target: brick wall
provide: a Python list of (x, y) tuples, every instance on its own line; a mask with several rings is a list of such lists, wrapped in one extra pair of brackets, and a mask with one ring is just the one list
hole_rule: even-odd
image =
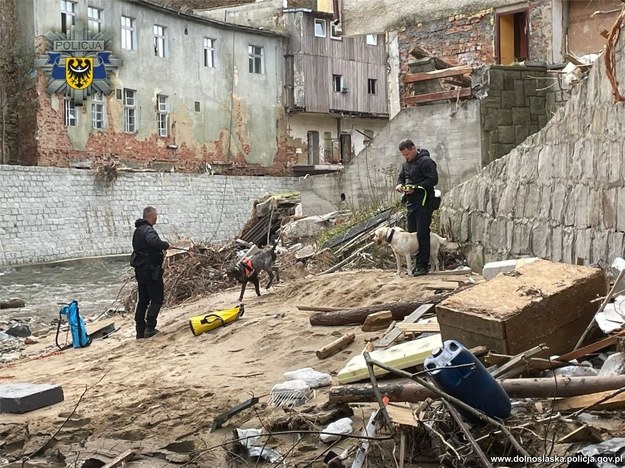
[(159, 211), (158, 231), (164, 239), (173, 240), (178, 236), (204, 241), (217, 242), (232, 239), (247, 221), (252, 211), (252, 203), (254, 199), (268, 194), (299, 189), (299, 179), (288, 177), (249, 177), (160, 173), (121, 173), (111, 186), (105, 186), (95, 181), (93, 172), (84, 170), (0, 165), (0, 266), (45, 262), (74, 258), (130, 253), (134, 221), (140, 217), (144, 205), (155, 205)]
[[(398, 33), (401, 76), (409, 72), (409, 63), (414, 60), (409, 51), (416, 45), (428, 51), (431, 55), (439, 58), (453, 65), (465, 65), (482, 66), (496, 63), (495, 32), (495, 12), (492, 8), (468, 14), (460, 14), (410, 26)], [(536, 0), (529, 3), (529, 23), (530, 59), (551, 62), (552, 53), (551, 32), (551, 0)], [(403, 98), (405, 90), (400, 90)]]

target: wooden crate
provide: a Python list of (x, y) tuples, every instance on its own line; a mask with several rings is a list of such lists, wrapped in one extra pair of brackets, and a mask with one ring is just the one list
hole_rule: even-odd
[(540, 260), (519, 268), (510, 274), (501, 274), (491, 280), (454, 295), (436, 306), (436, 311), (443, 340), (455, 339), (468, 348), (481, 345), (505, 354), (517, 354), (545, 342), (550, 349), (544, 354), (561, 354), (572, 350), (599, 307), (599, 302), (589, 302), (607, 293), (607, 281), (602, 270), (594, 268)]

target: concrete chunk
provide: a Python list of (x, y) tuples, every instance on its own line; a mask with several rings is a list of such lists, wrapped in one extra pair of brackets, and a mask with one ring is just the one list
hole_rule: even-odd
[(494, 262), (490, 262), (485, 265), (482, 272), (483, 277), (488, 280), (492, 279), (500, 273), (512, 271), (521, 266), (527, 264), (531, 263), (539, 259), (535, 257), (530, 258), (526, 258), (514, 260), (507, 260)]
[(64, 400), (63, 389), (58, 385), (20, 383), (0, 385), (0, 413), (24, 413), (55, 404)]
[(571, 351), (597, 311), (598, 304), (589, 302), (607, 293), (607, 281), (601, 269), (539, 260), (517, 268), (515, 275), (499, 275), (495, 278), (454, 295), (435, 306), (443, 340), (455, 339), (468, 348), (476, 346), (486, 346), (501, 353), (518, 354), (542, 343), (549, 347), (549, 354), (561, 354)]

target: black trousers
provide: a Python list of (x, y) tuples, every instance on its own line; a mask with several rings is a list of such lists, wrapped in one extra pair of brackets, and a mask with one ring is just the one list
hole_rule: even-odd
[(411, 203), (407, 205), (407, 228), (408, 232), (416, 232), (419, 245), (419, 249), (416, 260), (416, 264), (417, 268), (424, 268), (429, 271), (430, 243), (430, 226), (432, 218), (432, 204), (429, 199), (424, 206), (419, 203)]
[(136, 331), (138, 335), (143, 335), (146, 330), (152, 331), (156, 328), (158, 315), (164, 301), (164, 285), (162, 275), (162, 269), (156, 272), (144, 270), (136, 270), (135, 274), (138, 284), (138, 300), (135, 313)]

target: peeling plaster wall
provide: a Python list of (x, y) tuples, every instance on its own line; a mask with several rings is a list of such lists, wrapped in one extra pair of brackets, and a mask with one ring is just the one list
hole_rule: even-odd
[[(361, 209), (373, 206), (387, 206), (398, 198), (394, 190), (399, 169), (404, 159), (397, 148), (400, 141), (409, 137), (420, 147), (429, 150), (438, 167), (440, 188), (445, 191), (476, 174), (481, 166), (480, 105), (478, 99), (454, 104), (442, 104), (405, 109), (392, 120), (363, 151), (358, 154), (339, 174), (312, 176), (302, 181), (302, 206), (305, 214), (317, 214), (344, 208)], [(341, 194), (345, 195), (345, 201), (341, 201)]]
[[(125, 88), (137, 91), (138, 131), (134, 133), (124, 133), (123, 102), (113, 93), (106, 98), (107, 128), (103, 131), (91, 129), (91, 99), (78, 109), (79, 122), (77, 127), (64, 127), (63, 103), (57, 104), (58, 98), (46, 95), (43, 78), (39, 80), (38, 154), (37, 165), (67, 166), (71, 159), (98, 159), (112, 156), (131, 165), (169, 164), (183, 171), (203, 170), (205, 163), (229, 163), (244, 167), (248, 165), (268, 168), (268, 172), (284, 171), (290, 164), (280, 137), (285, 135), (284, 108), (282, 104), (284, 37), (214, 25), (124, 1), (92, 0), (88, 6), (103, 8), (103, 30), (113, 34), (112, 52), (123, 60), (123, 66), (111, 76), (112, 88), (119, 90)], [(35, 23), (37, 36), (59, 28), (59, 1), (37, 0)], [(121, 50), (121, 14), (135, 18), (137, 29), (137, 51)], [(167, 95), (170, 111), (168, 137), (157, 136), (156, 94)], [(154, 57), (152, 28), (155, 23), (167, 27), (167, 58)], [(263, 47), (264, 58), (263, 74), (248, 73), (249, 44)], [(203, 42), (205, 37), (215, 39), (215, 68), (203, 65)], [(81, 0), (77, 5), (77, 14), (86, 22), (87, 0)], [(167, 145), (176, 145), (177, 149), (168, 149)]]
[[(625, 109), (622, 104), (615, 104), (612, 99), (612, 89), (606, 76), (604, 60), (597, 60), (588, 79), (573, 90), (572, 97), (539, 132), (533, 135), (506, 156), (490, 164), (477, 176), (456, 187), (444, 197), (441, 221), (456, 242), (466, 243), (466, 252), (473, 268), (480, 268), (485, 262), (530, 255), (561, 262), (608, 265), (618, 256), (623, 256), (625, 246)], [(616, 77), (625, 76), (624, 40), (622, 36), (615, 53), (617, 60)]]
[(141, 216), (142, 208), (150, 203), (160, 211), (157, 230), (165, 240), (174, 240), (179, 236), (196, 240), (216, 243), (232, 239), (246, 223), (252, 212), (254, 199), (273, 193), (298, 190), (300, 180), (290, 177), (247, 177), (157, 173), (121, 173), (109, 187), (96, 183), (93, 172), (73, 169), (0, 165), (0, 266), (57, 261), (66, 259), (130, 253), (134, 221)]
[(351, 135), (353, 154), (357, 154), (365, 148), (365, 137), (361, 132), (365, 130), (371, 130), (375, 138), (389, 122), (383, 119), (371, 119), (344, 117), (334, 115), (302, 113), (289, 116), (288, 120), (289, 136), (293, 139), (301, 142), (299, 147), (301, 151), (298, 164), (309, 165), (307, 137), (308, 139), (308, 131), (319, 131), (320, 164), (323, 164), (324, 133), (330, 132), (334, 149), (334, 156), (338, 161), (339, 135), (339, 127), (341, 133), (346, 133)]
[[(610, 30), (619, 14), (618, 10), (623, 6), (621, 0), (597, 0), (590, 2), (582, 2), (570, 0), (566, 3), (565, 8), (569, 8), (569, 15), (568, 32), (567, 37), (569, 50), (577, 56), (581, 56), (593, 53), (600, 53), (605, 45), (605, 39), (600, 33), (604, 30)], [(612, 11), (611, 13), (592, 16), (597, 11), (607, 12)]]

